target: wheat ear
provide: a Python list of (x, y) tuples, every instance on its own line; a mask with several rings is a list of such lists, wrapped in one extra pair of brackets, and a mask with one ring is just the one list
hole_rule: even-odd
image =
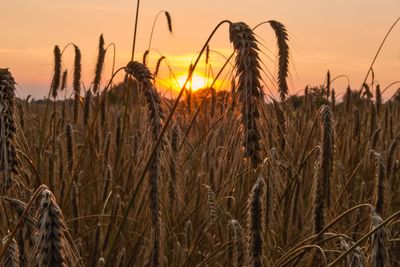
[(0, 69), (0, 154), (1, 152), (0, 161), (0, 171), (4, 173), (3, 189), (5, 190), (9, 188), (13, 179), (13, 175), (18, 173), (18, 168), (19, 162), (17, 156), (14, 142), (14, 138), (16, 130), (15, 117), (14, 119), (15, 103), (14, 105), (15, 97), (15, 82), (10, 72), (6, 69)]
[(67, 250), (65, 237), (64, 233), (66, 229), (64, 223), (64, 219), (60, 208), (56, 202), (54, 195), (47, 189), (43, 190), (40, 205), (38, 223), (38, 233), (36, 247), (36, 264), (40, 267), (62, 267), (67, 266)]
[[(149, 117), (152, 133), (153, 142), (155, 143), (160, 135), (163, 123), (164, 114), (161, 105), (161, 100), (157, 91), (152, 82), (153, 76), (146, 66), (136, 61), (131, 61), (126, 68), (126, 72), (134, 77), (138, 82), (141, 90), (144, 94), (149, 110)], [(153, 247), (150, 260), (151, 266), (157, 266), (161, 265), (161, 253), (160, 251), (161, 247), (160, 243), (161, 235), (160, 208), (158, 187), (160, 176), (160, 161), (162, 146), (160, 146), (157, 150), (149, 169), (150, 187), (150, 203), (152, 216), (153, 234)]]
[(278, 80), (279, 92), (281, 100), (284, 101), (286, 96), (288, 95), (288, 88), (287, 81), (289, 66), (289, 54), (288, 35), (285, 26), (281, 23), (272, 19), (269, 23), (273, 30), (274, 30), (277, 41), (278, 51), (279, 66), (278, 71)]
[(251, 191), (251, 193), (248, 199), (248, 215), (247, 219), (248, 233), (248, 244), (249, 266), (257, 267), (264, 266), (263, 261), (263, 251), (264, 247), (263, 236), (263, 210), (264, 188), (264, 182), (260, 177), (254, 185)]
[(238, 78), (238, 82), (236, 90), (239, 96), (239, 100), (241, 104), (242, 119), (242, 123), (244, 130), (244, 139), (243, 143), (245, 150), (245, 157), (249, 159), (253, 168), (256, 168), (261, 162), (260, 147), (260, 135), (258, 127), (259, 108), (258, 103), (262, 96), (261, 92), (260, 73), (260, 60), (258, 54), (258, 46), (253, 32), (248, 25), (242, 22), (237, 23), (232, 23), (230, 26), (230, 41), (232, 42), (237, 55), (235, 60), (236, 74)]
[[(20, 267), (20, 253), (18, 245), (15, 239), (12, 239), (12, 240), (9, 244), (6, 250), (5, 255), (2, 261), (2, 266), (7, 267)], [(2, 243), (3, 245), (6, 244), (9, 238), (9, 234), (3, 238)]]
[(105, 57), (106, 51), (104, 47), (104, 41), (103, 34), (101, 34), (99, 38), (99, 41), (98, 54), (95, 72), (95, 76), (93, 82), (93, 91), (95, 95), (99, 89), (100, 85), (102, 72), (104, 64)]
[[(384, 226), (371, 235), (370, 240), (370, 247), (369, 262), (370, 266), (379, 267), (390, 267), (391, 265), (389, 259), (387, 239), (388, 238), (387, 234), (387, 230)], [(376, 227), (383, 222), (383, 220), (378, 213), (374, 212), (372, 214), (371, 227), (371, 231)]]
[(73, 78), (73, 82), (74, 102), (74, 123), (76, 123), (78, 119), (79, 111), (80, 100), (81, 82), (81, 53), (79, 47), (75, 45), (74, 47), (75, 51), (74, 67)]

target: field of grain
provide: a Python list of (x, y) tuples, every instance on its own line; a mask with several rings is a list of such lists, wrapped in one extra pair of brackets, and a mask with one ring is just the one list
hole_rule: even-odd
[[(228, 60), (233, 64), (231, 88), (225, 92), (212, 87), (193, 92), (183, 88), (174, 99), (162, 97), (153, 78), (164, 58), (160, 58), (156, 66), (147, 66), (145, 62), (131, 61), (113, 73), (125, 73), (125, 81), (117, 82), (102, 72), (106, 51), (103, 35), (99, 39), (98, 58), (92, 84), (82, 87), (81, 80), (81, 50), (72, 43), (68, 48), (75, 50), (74, 69), (68, 73), (63, 66), (62, 50), (56, 45), (54, 49), (54, 74), (48, 97), (41, 100), (15, 98), (16, 82), (8, 69), (0, 68), (0, 122), (1, 214), (0, 225), (2, 241), (0, 259), (4, 266), (328, 266), (400, 266), (400, 92), (383, 101), (381, 87), (375, 80), (371, 67), (362, 88), (334, 88), (329, 71), (323, 85), (306, 88), (298, 95), (288, 95), (289, 44), (286, 27), (278, 21), (266, 21), (275, 35), (279, 60), (276, 77), (280, 97), (273, 99), (265, 94), (261, 81), (264, 66), (259, 56), (260, 48), (252, 28), (242, 22), (222, 21), (229, 26), (232, 55)], [(199, 60), (208, 60), (209, 46), (205, 43), (199, 56), (189, 70), (187, 84)], [(341, 98), (335, 96), (335, 89), (345, 92)], [(172, 19), (165, 12), (169, 28)]]

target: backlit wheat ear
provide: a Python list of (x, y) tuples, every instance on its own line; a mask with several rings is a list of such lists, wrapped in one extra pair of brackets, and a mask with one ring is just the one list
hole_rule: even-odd
[(314, 234), (317, 234), (324, 228), (325, 224), (325, 206), (326, 206), (322, 188), (323, 184), (323, 182), (320, 178), (319, 171), (320, 167), (320, 163), (318, 159), (315, 163), (314, 169), (315, 171), (314, 175), (314, 179), (313, 204), (313, 228)]
[(73, 223), (73, 228), (75, 233), (79, 233), (79, 213), (80, 215), (79, 208), (79, 194), (78, 187), (75, 181), (74, 181), (72, 185), (71, 203), (72, 211), (73, 216), (75, 219)]
[(150, 113), (150, 118), (153, 136), (154, 140), (156, 140), (161, 132), (162, 124), (162, 119), (164, 118), (164, 114), (161, 105), (161, 100), (159, 95), (157, 91), (152, 82), (153, 77), (150, 71), (142, 64), (138, 62), (132, 61), (127, 65), (126, 70), (127, 73), (130, 74), (138, 81), (142, 91), (144, 94)]
[(143, 54), (142, 62), (145, 66), (146, 64), (149, 53), (149, 50), (146, 50)]
[(374, 199), (375, 211), (379, 214), (384, 214), (384, 210), (383, 210), (385, 202), (384, 200), (385, 188), (385, 174), (383, 158), (381, 154), (376, 152), (373, 152), (375, 160), (375, 188)]
[(92, 92), (91, 94), (90, 88), (86, 93), (84, 101), (84, 107), (83, 122), (85, 126), (87, 126), (89, 121), (90, 116), (91, 104)]
[[(366, 265), (366, 261), (364, 253), (361, 247), (357, 246), (346, 258), (345, 262), (345, 266), (358, 267), (363, 267)], [(342, 249), (345, 251), (349, 249), (354, 243), (352, 241), (349, 243), (344, 240), (346, 239), (340, 238), (341, 244)]]
[(205, 62), (207, 66), (208, 62), (209, 64), (210, 54), (210, 45), (208, 44), (206, 48)]
[(105, 90), (101, 95), (101, 96), (104, 100), (105, 101), (101, 101), (100, 106), (101, 104), (100, 111), (100, 124), (102, 128), (103, 129), (104, 129), (107, 121), (106, 118), (107, 120), (107, 92)]
[(263, 215), (264, 186), (264, 182), (260, 177), (256, 182), (251, 191), (250, 195), (248, 199), (247, 207), (248, 211), (247, 219), (248, 235), (248, 244), (249, 266), (257, 267), (264, 266), (263, 261), (263, 252), (264, 248), (263, 233)]
[(242, 123), (244, 130), (244, 139), (243, 143), (245, 150), (245, 157), (249, 159), (253, 168), (256, 168), (261, 162), (260, 147), (260, 135), (257, 123), (259, 115), (258, 103), (262, 97), (260, 79), (260, 60), (258, 54), (258, 46), (253, 31), (243, 22), (230, 24), (230, 41), (232, 42), (237, 55), (235, 60), (236, 74), (238, 78), (238, 82), (236, 90), (239, 96), (239, 102), (241, 103)]
[(172, 19), (170, 13), (168, 11), (164, 11), (166, 18), (169, 32), (171, 33), (173, 32), (172, 23)]
[(158, 74), (161, 63), (161, 62), (167, 57), (163, 56), (159, 58), (157, 62), (154, 74), (154, 76), (155, 78)]
[(288, 88), (287, 81), (289, 65), (289, 53), (288, 36), (287, 31), (284, 25), (277, 21), (272, 20), (268, 22), (274, 31), (277, 40), (279, 63), (278, 78), (278, 82), (280, 97), (283, 102), (288, 94)]
[[(22, 222), (22, 231), (17, 234), (17, 238), (18, 244), (20, 251), (20, 262), (23, 266), (31, 251), (35, 244), (35, 230), (37, 223), (36, 219), (28, 212)], [(24, 212), (25, 212), (27, 205), (23, 202), (17, 199), (9, 198), (4, 198), (8, 204), (16, 213), (18, 217), (21, 217)]]
[[(20, 254), (18, 245), (14, 238), (11, 242), (10, 244), (9, 244), (7, 249), (6, 250), (5, 255), (2, 261), (2, 266), (7, 267), (20, 267)], [(3, 238), (2, 242), (3, 246), (8, 241), (9, 235), (8, 235)]]
[(52, 98), (54, 99), (57, 97), (58, 91), (60, 87), (61, 79), (61, 71), (62, 66), (61, 59), (62, 55), (61, 54), (60, 48), (56, 45), (54, 48), (54, 71), (53, 78), (51, 84), (50, 93)]
[(375, 102), (376, 109), (378, 116), (380, 113), (380, 112), (382, 104), (382, 97), (379, 83), (376, 87)]
[(246, 261), (245, 246), (243, 239), (243, 237), (242, 228), (237, 220), (233, 219), (229, 221), (228, 227), (229, 241), (233, 242), (231, 248), (228, 252), (228, 261), (232, 264), (228, 266), (231, 266), (238, 267), (245, 266)]
[(38, 234), (36, 246), (37, 255), (36, 256), (36, 263), (38, 267), (62, 267), (67, 266), (66, 257), (65, 237), (64, 234), (65, 228), (63, 216), (60, 208), (56, 202), (52, 193), (47, 188), (42, 192), (42, 196), (40, 204), (38, 224)]
[(350, 87), (348, 86), (346, 90), (345, 99), (344, 98), (345, 104), (345, 108), (346, 112), (349, 112), (350, 111), (350, 107), (352, 103), (352, 95)]
[(101, 34), (99, 40), (98, 56), (96, 66), (95, 75), (93, 83), (93, 91), (95, 95), (99, 89), (100, 85), (102, 72), (104, 64), (105, 57), (106, 51), (104, 47), (104, 41), (103, 34)]
[(322, 129), (321, 152), (321, 160), (320, 171), (321, 179), (323, 179), (323, 188), (327, 206), (328, 208), (330, 205), (330, 180), (332, 173), (333, 168), (334, 150), (334, 120), (332, 111), (329, 106), (322, 106), (321, 109)]
[(64, 91), (62, 90), (66, 89), (67, 83), (68, 71), (66, 68), (62, 74), (61, 85), (60, 87), (60, 91)]
[(211, 187), (206, 185), (207, 191), (207, 201), (209, 209), (210, 223), (211, 224), (215, 222), (217, 218), (218, 212), (218, 207), (215, 194), (212, 189)]
[(334, 146), (333, 114), (330, 107), (325, 105), (320, 108), (322, 134), (321, 145), (321, 155), (319, 160), (316, 165), (314, 180), (314, 189), (313, 218), (314, 222), (313, 226), (314, 230), (314, 234), (318, 234), (322, 230), (325, 225), (326, 208), (330, 207), (330, 181), (332, 173)]
[(81, 82), (81, 53), (79, 47), (75, 45), (74, 47), (75, 51), (74, 67), (73, 78), (73, 82), (74, 102), (74, 123), (76, 123), (78, 119), (79, 111), (80, 100)]
[[(125, 69), (127, 73), (133, 76), (138, 81), (140, 89), (144, 94), (149, 110), (149, 117), (152, 133), (152, 138), (154, 143), (156, 142), (161, 132), (164, 116), (161, 104), (161, 100), (157, 91), (152, 82), (153, 78), (152, 74), (147, 68), (147, 67), (140, 63), (135, 61), (130, 61)], [(153, 249), (152, 249), (150, 262), (151, 266), (157, 266), (161, 265), (161, 256), (160, 247), (161, 231), (159, 193), (158, 185), (160, 177), (160, 161), (162, 146), (160, 146), (157, 151), (151, 163), (149, 171), (150, 185), (150, 197), (153, 231)]]
[(372, 137), (372, 135), (375, 130), (377, 126), (377, 113), (375, 105), (374, 106), (371, 102), (370, 107), (370, 124), (369, 137)]
[[(385, 227), (383, 227), (371, 235), (370, 242), (370, 247), (369, 262), (370, 266), (379, 267), (389, 267), (391, 266), (389, 258), (388, 247), (388, 240), (387, 231)], [(372, 216), (371, 225), (371, 230), (373, 229), (383, 222), (382, 218), (381, 218), (377, 212), (373, 212)]]
[(16, 128), (14, 115), (15, 105), (14, 103), (15, 99), (15, 82), (10, 72), (6, 69), (0, 69), (0, 151), (1, 155), (0, 160), (0, 171), (4, 173), (3, 189), (8, 189), (11, 185), (13, 178), (13, 174), (17, 174), (19, 162), (17, 157), (14, 143), (14, 139)]
[(327, 89), (326, 93), (328, 99), (330, 95), (331, 83), (331, 77), (329, 69), (327, 72), (326, 79), (326, 91)]

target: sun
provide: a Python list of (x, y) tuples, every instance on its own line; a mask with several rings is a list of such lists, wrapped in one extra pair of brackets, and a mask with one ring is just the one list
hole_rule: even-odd
[[(207, 79), (204, 77), (198, 74), (194, 73), (192, 76), (192, 77), (191, 81), (188, 82), (186, 86), (187, 89), (192, 89), (192, 91), (196, 91), (200, 89), (208, 87), (207, 86)], [(178, 83), (180, 88), (182, 88), (187, 78), (188, 77), (184, 75), (177, 77), (177, 81)]]

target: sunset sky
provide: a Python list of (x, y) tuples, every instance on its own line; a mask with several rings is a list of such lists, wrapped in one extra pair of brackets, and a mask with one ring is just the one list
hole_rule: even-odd
[[(139, 20), (137, 42), (135, 59), (141, 60), (143, 52), (147, 49), (150, 32), (156, 14), (161, 10), (168, 10), (172, 16), (173, 34), (168, 33), (164, 15), (160, 16), (156, 25), (152, 46), (167, 57), (174, 73), (178, 76), (187, 70), (194, 54), (198, 52), (214, 27), (220, 20), (243, 21), (252, 26), (266, 20), (274, 19), (283, 23), (287, 28), (290, 35), (291, 61), (290, 93), (296, 93), (307, 85), (322, 85), (327, 69), (333, 77), (344, 74), (349, 77), (351, 86), (355, 88), (359, 87), (378, 48), (387, 30), (400, 14), (400, 0), (342, 0), (328, 1), (318, 0), (288, 1), (246, 0), (205, 0), (199, 1), (167, 0), (142, 0)], [(53, 48), (56, 44), (63, 48), (68, 42), (73, 42), (80, 47), (83, 57), (83, 80), (87, 87), (92, 80), (96, 61), (98, 37), (103, 32), (106, 44), (113, 42), (116, 46), (116, 67), (124, 66), (130, 59), (133, 25), (136, 1), (129, 0), (58, 0), (54, 1), (36, 0), (2, 0), (0, 12), (0, 68), (8, 67), (19, 85), (17, 94), (22, 98), (30, 94), (37, 98), (47, 95), (52, 75), (53, 57)], [(375, 76), (383, 88), (392, 82), (400, 80), (400, 24), (393, 31), (374, 66)], [(260, 50), (272, 59), (263, 56), (264, 63), (271, 73), (276, 74), (276, 43), (270, 27), (264, 26), (255, 31), (262, 45)], [(211, 49), (228, 56), (232, 51), (228, 33), (228, 26), (223, 26), (210, 44)], [(224, 60), (223, 56), (212, 52), (210, 59), (214, 73), (217, 73)], [(63, 58), (63, 66), (72, 71), (73, 49), (68, 49)], [(112, 55), (108, 53), (106, 59), (106, 67), (103, 77), (103, 81), (109, 80), (111, 73)], [(341, 79), (332, 86), (338, 91), (338, 95), (345, 90), (347, 83), (345, 79)], [(165, 85), (165, 80), (169, 79), (168, 71), (164, 64), (161, 74), (160, 86)], [(152, 50), (149, 67), (153, 68), (160, 54)], [(275, 87), (265, 76), (266, 85), (273, 91)], [(394, 87), (383, 96), (391, 96), (397, 87)], [(199, 75), (204, 72), (204, 61), (199, 69)]]

